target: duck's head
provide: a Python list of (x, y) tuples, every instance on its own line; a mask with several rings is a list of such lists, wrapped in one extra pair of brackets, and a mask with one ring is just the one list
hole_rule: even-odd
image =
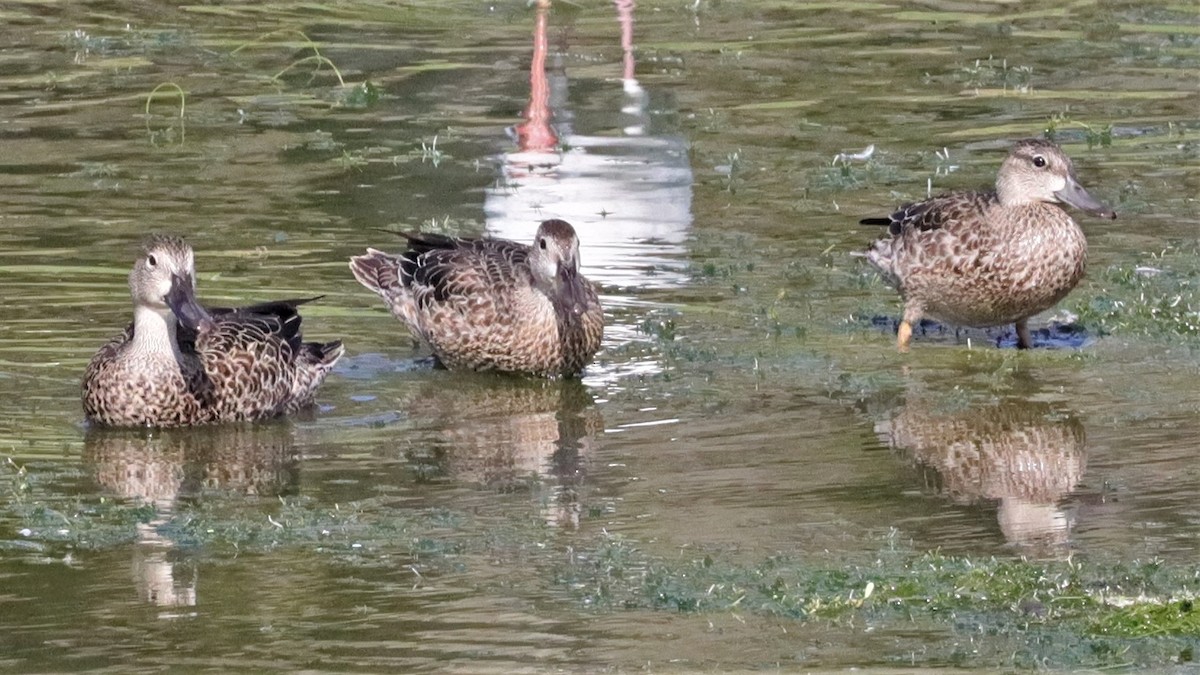
[(577, 315), (583, 313), (586, 306), (586, 280), (579, 274), (579, 242), (573, 227), (564, 220), (552, 219), (541, 223), (534, 240), (529, 259), (530, 266), (536, 285), (549, 295), (553, 301), (561, 307)]
[(151, 235), (143, 243), (141, 252), (129, 276), (130, 291), (136, 308), (146, 308), (165, 315), (168, 311), (173, 312), (181, 323), (195, 327), (206, 314), (196, 300), (195, 289), (194, 256), (192, 248), (180, 238), (167, 235)]
[(1112, 209), (1090, 195), (1077, 181), (1071, 160), (1057, 145), (1049, 141), (1037, 139), (1019, 141), (1010, 151), (998, 173), (996, 188), (1001, 203), (1006, 206), (1018, 206), (1042, 202), (1051, 203), (1064, 203), (1101, 218), (1113, 219), (1117, 216)]

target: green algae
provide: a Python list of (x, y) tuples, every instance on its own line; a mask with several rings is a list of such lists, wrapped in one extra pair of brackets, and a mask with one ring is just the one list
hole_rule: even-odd
[[(667, 556), (629, 537), (602, 532), (579, 533), (564, 542), (542, 522), (521, 519), (485, 520), (466, 512), (446, 509), (405, 509), (386, 495), (333, 506), (304, 496), (263, 499), (227, 497), (178, 504), (164, 511), (149, 504), (116, 500), (48, 500), (28, 484), (30, 473), (10, 461), (4, 474), (4, 488), (16, 496), (0, 515), (0, 522), (21, 524), (22, 539), (0, 542), (0, 550), (35, 562), (70, 557), (70, 552), (111, 548), (137, 539), (140, 526), (151, 525), (160, 537), (215, 564), (243, 557), (304, 554), (343, 569), (411, 569), (421, 577), (468, 573), (478, 566), (519, 565), (535, 570), (542, 590), (588, 613), (656, 612), (771, 617), (801, 625), (822, 624), (845, 630), (905, 633), (914, 629), (948, 631), (964, 640), (973, 635), (989, 635), (995, 643), (972, 656), (974, 666), (1029, 665), (1152, 666), (1184, 658), (1200, 638), (1200, 616), (1193, 604), (1200, 587), (1200, 575), (1188, 567), (1155, 560), (1118, 561), (967, 556), (917, 551), (903, 543), (898, 531), (873, 536), (881, 546), (873, 556), (781, 553), (758, 557), (692, 547)], [(930, 665), (956, 658), (949, 653), (930, 657)]]
[(1144, 255), (1139, 261), (1113, 265), (1091, 274), (1087, 289), (1072, 303), (1081, 323), (1100, 335), (1126, 336), (1158, 341), (1182, 341), (1194, 345), (1200, 338), (1200, 252), (1194, 243), (1178, 242), (1165, 247), (1160, 251)]

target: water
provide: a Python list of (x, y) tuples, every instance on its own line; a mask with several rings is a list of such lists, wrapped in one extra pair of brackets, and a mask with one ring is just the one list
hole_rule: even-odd
[[(936, 632), (857, 634), (770, 617), (593, 611), (556, 578), (555, 567), (604, 537), (620, 536), (667, 560), (700, 551), (750, 561), (778, 553), (840, 560), (871, 554), (896, 538), (915, 548), (976, 555), (1195, 560), (1200, 532), (1194, 463), (1200, 358), (1181, 341), (1126, 330), (1028, 354), (996, 349), (983, 331), (919, 335), (910, 357), (895, 356), (889, 326), (900, 301), (850, 254), (877, 234), (856, 221), (932, 190), (987, 185), (1008, 141), (1056, 128), (1088, 190), (1117, 206), (1117, 222), (1078, 217), (1090, 239), (1092, 275), (1059, 308), (1074, 311), (1119, 291), (1108, 268), (1193, 266), (1196, 235), (1197, 11), (1188, 5), (1077, 3), (1066, 9), (960, 2), (949, 8), (860, 3), (559, 6), (543, 20), (523, 4), (440, 3), (434, 8), (349, 4), (325, 11), (299, 6), (26, 5), (3, 13), (0, 89), (0, 454), (13, 460), (0, 487), (1, 664), (15, 670), (100, 669), (518, 670), (880, 665), (904, 663), (948, 638)], [(322, 391), (315, 415), (260, 427), (158, 434), (87, 431), (78, 402), (78, 378), (94, 350), (130, 317), (125, 278), (142, 234), (180, 233), (196, 247), (200, 296), (213, 304), (324, 293), (304, 314), (312, 339), (345, 338), (349, 352)], [(367, 246), (398, 247), (381, 229), (426, 229), (527, 239), (546, 217), (565, 217), (580, 231), (584, 272), (603, 286), (608, 326), (603, 350), (581, 384), (511, 381), (434, 371), (372, 295), (352, 281), (345, 260)], [(165, 92), (146, 109), (146, 94), (167, 82), (186, 91), (186, 112)], [(316, 69), (308, 36), (340, 71)], [(148, 503), (135, 524), (107, 510)], [(871, 160), (832, 161), (875, 145)]]

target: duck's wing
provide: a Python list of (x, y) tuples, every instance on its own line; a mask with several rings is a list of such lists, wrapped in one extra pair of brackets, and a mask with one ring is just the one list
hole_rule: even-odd
[(478, 239), (453, 238), (434, 234), (406, 235), (411, 247), (400, 259), (401, 282), (412, 291), (419, 307), (424, 309), (435, 303), (447, 303), (459, 299), (485, 296), (502, 297), (507, 291), (527, 278), (528, 246), (507, 240), (482, 238)]
[(894, 238), (909, 232), (923, 232), (949, 228), (958, 223), (969, 223), (980, 222), (982, 213), (999, 201), (995, 191), (971, 191), (945, 194), (921, 201), (906, 204), (885, 217), (863, 218), (859, 224), (887, 226), (889, 234)]
[(180, 323), (180, 343), (185, 344), (188, 339), (199, 349), (233, 353), (246, 350), (258, 352), (266, 345), (277, 347), (288, 346), (286, 356), (281, 350), (280, 357), (289, 360), (300, 352), (302, 343), (300, 305), (317, 300), (323, 295), (310, 298), (271, 301), (238, 308), (206, 307), (209, 316), (197, 326), (186, 326)]
[(85, 388), (90, 380), (98, 376), (108, 365), (116, 360), (121, 348), (133, 339), (134, 333), (134, 323), (129, 323), (123, 332), (112, 337), (105, 344), (99, 348), (90, 361), (84, 375)]

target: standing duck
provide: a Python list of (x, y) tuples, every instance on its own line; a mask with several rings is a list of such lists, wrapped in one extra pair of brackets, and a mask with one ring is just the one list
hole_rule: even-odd
[(549, 377), (578, 375), (599, 349), (603, 330), (603, 312), (593, 285), (579, 273), (579, 241), (571, 224), (555, 219), (542, 222), (531, 246), (503, 239), (466, 239), (426, 233), (402, 234), (408, 240), (408, 250), (396, 256), (373, 249), (351, 259), (350, 268), (359, 282), (382, 297), (393, 315), (405, 323), (415, 338), (429, 345), (438, 361), (449, 369), (507, 372)]
[(344, 351), (342, 342), (303, 343), (297, 306), (309, 300), (283, 300), (234, 309), (202, 307), (195, 298), (194, 250), (179, 237), (156, 235), (147, 239), (128, 279), (134, 304), (134, 322), (99, 350), (89, 364), (82, 383), (83, 408), (89, 420), (100, 425), (170, 427), (268, 418), (290, 413), (311, 404), (314, 393)]
[(860, 223), (887, 226), (887, 234), (867, 249), (866, 258), (903, 297), (904, 310), (897, 337), (898, 350), (907, 351), (914, 325), (925, 315), (953, 324), (980, 327), (1015, 323), (1019, 348), (1031, 348), (1028, 318), (1051, 307), (1067, 295), (1084, 276), (1088, 246), (1082, 230), (1060, 205), (1067, 204), (1102, 218), (1115, 219), (1116, 213), (1090, 195), (1077, 181), (1071, 160), (1054, 142), (1033, 139), (1016, 143), (999, 169), (994, 191), (956, 192), (905, 205), (885, 218), (866, 218)]

